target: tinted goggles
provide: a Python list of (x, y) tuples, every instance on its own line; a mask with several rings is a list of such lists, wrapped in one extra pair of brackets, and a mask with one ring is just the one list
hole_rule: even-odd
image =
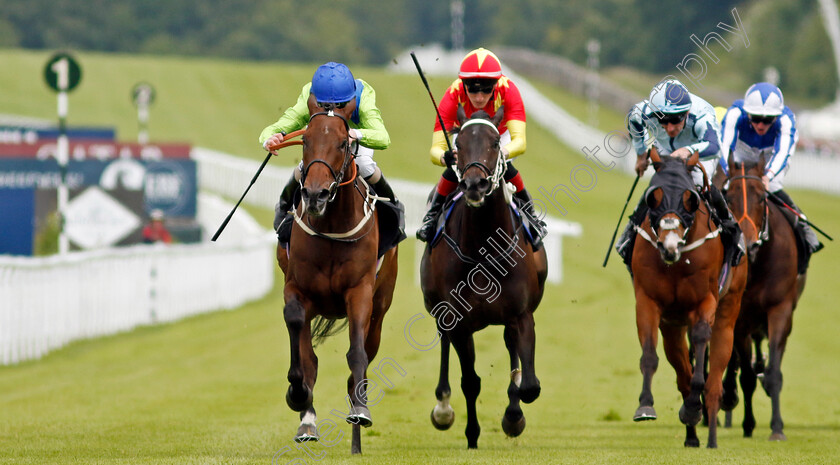
[(678, 124), (685, 120), (687, 112), (672, 114), (665, 114), (663, 113), (655, 114), (656, 118), (660, 125), (671, 124)]
[(495, 88), (496, 80), (490, 79), (477, 79), (475, 80), (464, 80), (464, 84), (466, 89), (468, 93), (483, 93), (488, 94), (492, 93)]
[(766, 125), (770, 125), (774, 123), (776, 119), (776, 116), (756, 115), (750, 115), (750, 122), (757, 124), (761, 123)]

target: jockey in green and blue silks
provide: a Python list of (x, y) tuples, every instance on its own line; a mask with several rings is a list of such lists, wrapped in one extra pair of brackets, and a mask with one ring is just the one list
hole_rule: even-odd
[[(645, 155), (651, 146), (655, 147), (661, 155), (670, 155), (684, 147), (689, 156), (695, 152), (699, 152), (700, 161), (710, 180), (714, 173), (720, 153), (720, 127), (716, 118), (714, 108), (707, 102), (696, 95), (692, 94), (676, 79), (664, 81), (653, 88), (649, 98), (635, 105), (631, 110), (628, 117), (628, 130), (637, 155)], [(697, 186), (702, 185), (702, 173), (696, 170), (691, 174)], [(682, 129), (676, 131), (683, 122)], [(672, 129), (669, 134), (669, 123)]]
[[(669, 156), (687, 159), (698, 151), (700, 163), (711, 181), (720, 157), (720, 129), (714, 109), (708, 102), (689, 92), (681, 82), (675, 79), (661, 81), (653, 88), (648, 99), (634, 105), (627, 118), (629, 134), (637, 155), (636, 172), (640, 177), (649, 166), (648, 152), (651, 147), (656, 148), (660, 156)], [(718, 189), (711, 185), (705, 194), (708, 201), (714, 208), (714, 213), (721, 228), (721, 238), (724, 245), (726, 263), (735, 266), (740, 262), (743, 252), (740, 227), (729, 212), (724, 198)], [(640, 226), (647, 213), (647, 207), (642, 197), (616, 246), (618, 252), (629, 269), (636, 235), (636, 227)], [(699, 187), (704, 185), (703, 174), (698, 168), (691, 171), (694, 183)]]
[[(783, 189), (784, 179), (795, 151), (798, 138), (794, 113), (784, 103), (783, 94), (777, 86), (766, 82), (762, 82), (751, 85), (744, 98), (736, 100), (726, 112), (722, 124), (722, 155), (720, 159), (720, 167), (729, 176), (728, 156), (731, 152), (734, 161), (739, 163), (746, 162), (757, 163), (763, 154), (766, 165), (762, 178), (766, 191), (773, 194), (801, 213), (790, 197)], [(803, 221), (797, 221), (795, 225), (810, 247), (812, 254), (823, 246), (809, 226)]]

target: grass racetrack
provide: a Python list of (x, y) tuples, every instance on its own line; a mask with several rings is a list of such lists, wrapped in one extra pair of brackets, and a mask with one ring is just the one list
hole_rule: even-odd
[[(467, 464), (692, 463), (828, 464), (840, 462), (840, 374), (834, 309), (840, 295), (832, 270), (840, 258), (837, 244), (830, 243), (812, 259), (806, 290), (798, 308), (783, 365), (784, 385), (781, 401), (787, 442), (769, 443), (770, 401), (760, 388), (754, 398), (757, 426), (752, 440), (740, 437), (741, 405), (735, 409), (733, 429), (719, 429), (719, 450), (684, 449), (684, 429), (676, 416), (681, 402), (671, 369), (660, 349), (660, 364), (653, 388), (659, 418), (656, 422), (632, 423), (641, 381), (631, 280), (615, 254), (606, 269), (600, 266), (632, 178), (600, 169), (557, 141), (534, 123), (528, 131), (528, 153), (515, 161), (532, 193), (569, 183), (569, 173), (580, 163), (589, 164), (598, 177), (576, 203), (566, 200), (567, 219), (583, 224), (583, 237), (564, 241), (564, 283), (548, 287), (537, 313), (537, 370), (543, 393), (533, 404), (523, 406), (528, 425), (520, 438), (506, 439), (499, 423), (507, 403), (508, 363), (500, 327), (476, 334), (477, 371), (483, 382), (477, 410), (482, 429), (478, 450), (467, 450), (463, 432), (466, 420), (457, 359), (453, 354), (450, 375), (456, 419), (450, 431), (438, 432), (429, 423), (440, 358), (437, 349), (425, 352), (414, 349), (403, 336), (406, 323), (417, 313), (425, 315), (413, 259), (414, 239), (403, 242), (395, 301), (386, 318), (378, 361), (389, 357), (404, 370), (405, 377), (386, 367), (382, 372), (394, 387), (380, 384), (381, 400), (371, 408), (374, 426), (362, 432), (363, 456), (349, 456), (350, 428), (329, 412), (345, 408), (347, 332), (332, 338), (317, 349), (320, 363), (315, 399), (320, 419), (334, 419), (342, 436), (333, 447), (310, 443), (297, 449), (292, 439), (299, 417), (285, 405), (288, 338), (282, 315), (282, 273), (276, 273), (276, 288), (263, 299), (233, 311), (215, 313), (99, 339), (76, 342), (39, 360), (0, 368), (0, 463), (158, 464), (253, 463)], [(136, 137), (136, 123), (128, 92), (136, 81), (150, 80), (159, 93), (149, 121), (152, 139), (187, 142), (256, 159), (265, 156), (255, 142), (259, 131), (279, 116), (278, 106), (290, 105), (316, 65), (239, 63), (209, 60), (77, 54), (85, 74), (81, 86), (70, 97), (70, 125), (115, 125), (122, 140)], [(441, 171), (428, 162), (427, 152), (434, 115), (425, 90), (416, 75), (393, 75), (374, 68), (352, 69), (375, 88), (393, 145), (375, 157), (389, 177), (434, 182)], [(39, 79), (49, 54), (0, 49), (0, 112), (54, 119), (55, 98)], [(828, 232), (840, 235), (840, 217), (835, 213), (836, 197), (808, 191), (790, 192), (812, 221)], [(412, 326), (412, 335), (420, 342), (431, 341), (435, 325), (426, 317)], [(433, 93), (439, 98), (451, 79), (431, 79)], [(264, 224), (270, 224), (273, 212), (247, 207)], [(706, 430), (699, 427), (700, 444), (705, 446)]]

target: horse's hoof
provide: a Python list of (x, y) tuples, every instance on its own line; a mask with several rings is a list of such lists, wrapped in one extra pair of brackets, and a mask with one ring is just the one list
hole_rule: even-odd
[(520, 399), (524, 404), (529, 404), (535, 401), (539, 396), (541, 392), (541, 388), (538, 382), (534, 385), (524, 387), (520, 386), (518, 391)]
[(702, 409), (699, 409), (690, 411), (686, 408), (684, 403), (679, 410), (679, 418), (682, 423), (688, 426), (695, 426), (701, 421), (702, 417)]
[(292, 391), (292, 386), (290, 385), (287, 391), (286, 396), (286, 400), (287, 404), (292, 410), (297, 412), (304, 411), (312, 405), (313, 397), (312, 390), (305, 386), (304, 387), (306, 394), (304, 399), (302, 400), (297, 396), (293, 395)]
[(442, 431), (447, 430), (451, 427), (454, 422), (455, 417), (454, 410), (449, 404), (446, 408), (442, 408), (437, 404), (433, 409), (430, 415), (431, 421), (435, 428)]
[(637, 422), (641, 421), (652, 420), (656, 420), (657, 416), (655, 410), (652, 406), (640, 406), (635, 413), (633, 420)]
[(346, 418), (347, 423), (354, 424), (361, 426), (366, 428), (372, 426), (371, 414), (369, 410), (366, 406), (354, 406), (351, 410), (351, 412)]
[(787, 440), (786, 435), (782, 432), (774, 432), (768, 437), (769, 441), (785, 441)]
[(684, 447), (694, 447), (696, 448), (700, 446), (700, 443), (699, 438), (686, 438), (685, 442), (684, 443)]
[(316, 426), (311, 424), (302, 424), (298, 429), (297, 433), (294, 438), (294, 441), (299, 443), (301, 442), (316, 441), (320, 440), (317, 431)]
[(505, 433), (508, 437), (516, 437), (520, 435), (524, 431), (526, 424), (525, 416), (520, 414), (520, 418), (515, 421), (511, 421), (508, 416), (509, 415), (504, 415), (502, 419), (502, 428)]
[(721, 400), (721, 409), (728, 412), (734, 409), (739, 403), (739, 397), (735, 394), (730, 396), (728, 395), (724, 395)]

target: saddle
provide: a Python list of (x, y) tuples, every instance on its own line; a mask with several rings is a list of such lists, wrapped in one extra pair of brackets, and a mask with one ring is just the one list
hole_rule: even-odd
[[(443, 235), (444, 228), (455, 205), (462, 200), (463, 192), (456, 191), (448, 196), (441, 211), (436, 220), (435, 234), (429, 242), (429, 247), (432, 248), (436, 247)], [(534, 230), (538, 227), (532, 224), (527, 215), (520, 213), (525, 202), (514, 196), (512, 201), (509, 205), (510, 210), (515, 219), (514, 223), (517, 228), (521, 226), (525, 233), (525, 237), (533, 247), (535, 244)]]

